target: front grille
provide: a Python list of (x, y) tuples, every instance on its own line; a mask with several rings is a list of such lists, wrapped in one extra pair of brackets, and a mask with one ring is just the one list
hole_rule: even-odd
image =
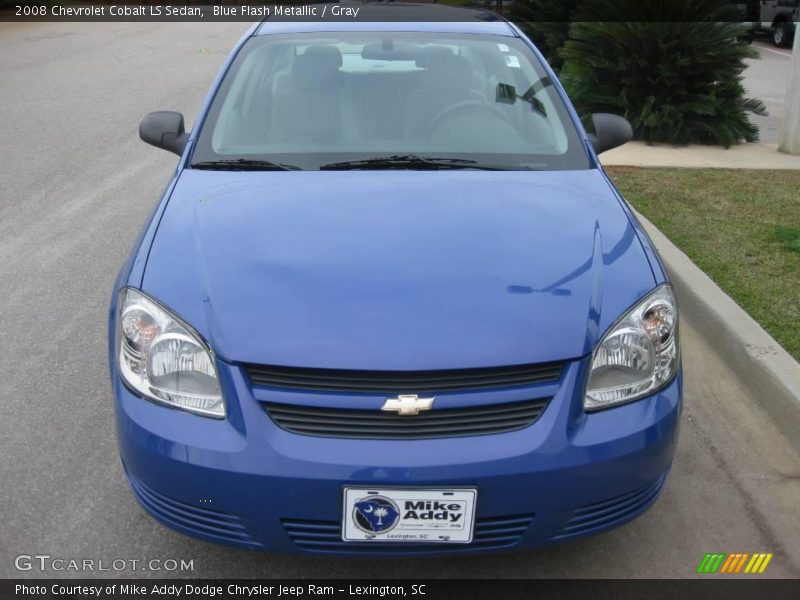
[(491, 404), (465, 408), (435, 409), (429, 412), (411, 416), (387, 413), (379, 410), (365, 410), (324, 408), (308, 406), (266, 403), (265, 407), (269, 415), (276, 424), (287, 431), (314, 436), (368, 439), (418, 439), (492, 434), (508, 432), (526, 427), (535, 422), (547, 405), (548, 398), (503, 404)]
[(473, 369), (432, 370), (428, 371), (370, 371), (248, 365), (246, 369), (253, 385), (273, 388), (372, 393), (422, 393), (522, 386), (559, 381), (563, 362)]
[(666, 475), (663, 475), (653, 483), (626, 494), (604, 501), (585, 506), (575, 511), (565, 527), (554, 539), (561, 540), (601, 531), (620, 524), (631, 519), (649, 507), (657, 499), (666, 479)]
[(517, 544), (528, 529), (533, 519), (533, 514), (476, 519), (473, 540), (470, 544), (443, 544), (362, 542), (346, 542), (341, 539), (341, 523), (334, 521), (320, 521), (289, 519), (280, 519), (289, 536), (296, 545), (306, 550), (320, 552), (353, 553), (376, 552), (391, 554), (399, 554), (423, 551), (428, 552), (449, 552), (506, 548)]

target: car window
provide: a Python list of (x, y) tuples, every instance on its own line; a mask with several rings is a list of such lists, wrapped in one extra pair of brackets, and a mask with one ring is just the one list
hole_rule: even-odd
[(237, 56), (211, 106), (194, 152), (193, 163), (235, 159), (266, 160), (312, 169), (335, 162), (401, 155), (462, 159), (514, 169), (587, 169), (588, 157), (565, 107), (532, 51), (519, 39), (503, 36), (417, 32), (320, 32), (304, 34), (259, 36), (248, 41)]

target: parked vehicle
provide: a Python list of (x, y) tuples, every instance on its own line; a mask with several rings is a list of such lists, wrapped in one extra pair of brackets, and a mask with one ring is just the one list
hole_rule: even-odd
[(394, 7), (402, 22), (267, 21), (254, 26), (235, 47), (212, 87), (190, 134), (178, 112), (151, 112), (140, 124), (141, 139), (180, 156), (176, 171), (115, 284), (109, 314), (109, 357), (121, 458), (133, 492), (150, 515), (178, 531), (212, 541), (285, 553), (384, 554), (441, 554), (531, 548), (607, 530), (639, 516), (657, 499), (666, 481), (677, 441), (682, 390), (677, 305), (667, 275), (651, 243), (598, 161), (597, 154), (626, 142), (633, 135), (627, 120), (608, 114), (593, 115), (593, 133), (586, 133), (552, 70), (518, 27), (484, 11), (461, 12), (459, 20), (427, 22), (425, 8)]
[(778, 47), (787, 47), (791, 45), (796, 28), (796, 23), (798, 16), (798, 10), (800, 6), (800, 0), (761, 0), (758, 23), (755, 24), (756, 28), (769, 34), (773, 44)]

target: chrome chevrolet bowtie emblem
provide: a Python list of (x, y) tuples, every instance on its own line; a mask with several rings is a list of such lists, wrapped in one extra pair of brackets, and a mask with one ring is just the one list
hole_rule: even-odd
[(429, 410), (432, 406), (435, 397), (427, 398), (420, 398), (414, 394), (412, 395), (400, 395), (396, 398), (391, 398), (386, 400), (381, 409), (384, 411), (391, 411), (399, 413), (399, 415), (417, 415), (420, 411)]

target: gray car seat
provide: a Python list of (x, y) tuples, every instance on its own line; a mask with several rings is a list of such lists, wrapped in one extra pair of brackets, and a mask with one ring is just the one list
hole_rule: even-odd
[(271, 121), (271, 139), (278, 141), (335, 141), (342, 138), (342, 113), (344, 109), (341, 66), (342, 58), (338, 49), (332, 46), (311, 46), (302, 54), (295, 57), (290, 73), (288, 85), (277, 91)]
[(435, 118), (449, 107), (469, 100), (486, 102), (486, 98), (477, 88), (477, 83), (472, 69), (467, 59), (448, 52), (437, 51), (428, 56), (420, 65), (426, 67), (423, 87), (412, 93), (408, 103), (405, 124), (405, 138), (410, 139), (426, 138)]

